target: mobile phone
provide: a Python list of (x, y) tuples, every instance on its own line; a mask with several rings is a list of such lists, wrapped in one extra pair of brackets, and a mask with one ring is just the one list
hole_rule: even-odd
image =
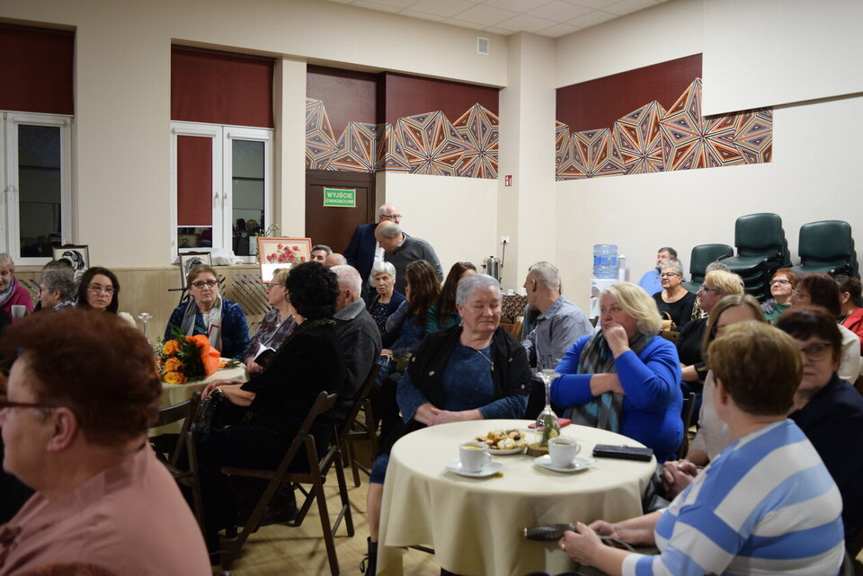
[(600, 444), (598, 444), (594, 447), (593, 454), (594, 457), (599, 457), (645, 461), (650, 461), (653, 456), (653, 450), (649, 448), (644, 448), (622, 445), (624, 446)]

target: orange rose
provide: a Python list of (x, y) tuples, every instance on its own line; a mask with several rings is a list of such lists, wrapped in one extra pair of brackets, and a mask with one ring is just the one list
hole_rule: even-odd
[(191, 337), (187, 337), (187, 341), (193, 342), (198, 348), (205, 347), (209, 347), (210, 345), (209, 339), (204, 334), (199, 334)]
[(174, 355), (178, 353), (180, 349), (179, 343), (175, 340), (170, 340), (165, 342), (162, 348), (163, 355)]
[(169, 372), (164, 375), (164, 381), (169, 384), (182, 384), (186, 381), (185, 377), (182, 373), (178, 372)]
[(181, 372), (184, 366), (182, 362), (177, 358), (173, 357), (169, 358), (165, 361), (164, 368), (166, 372)]

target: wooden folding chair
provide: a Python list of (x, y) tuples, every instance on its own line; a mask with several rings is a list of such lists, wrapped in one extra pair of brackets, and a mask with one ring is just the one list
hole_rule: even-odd
[[(271, 502), (286, 486), (291, 485), (299, 489), (306, 496), (295, 520), (288, 524), (299, 527), (314, 500), (317, 500), (321, 523), (331, 571), (334, 576), (340, 572), (334, 542), (334, 534), (339, 524), (339, 520), (332, 529), (323, 488), (325, 479), (321, 474), (324, 461), (318, 458), (314, 436), (310, 432), (319, 416), (333, 409), (338, 395), (321, 392), (309, 412), (276, 470), (249, 469), (228, 467), (223, 468), (221, 472), (229, 476), (247, 477), (268, 480), (267, 486), (233, 545), (223, 556), (222, 566), (225, 570), (230, 568), (250, 534), (256, 530), (265, 516)], [(289, 472), (288, 468), (304, 446), (309, 465), (308, 472)], [(303, 484), (312, 485), (308, 491), (303, 488)], [(341, 462), (337, 462), (337, 466), (341, 466)]]
[(689, 449), (689, 438), (688, 434), (689, 429), (692, 425), (696, 400), (696, 395), (694, 392), (690, 392), (684, 400), (681, 415), (683, 421), (684, 435), (678, 451), (678, 456), (681, 460), (685, 457)]
[[(359, 462), (355, 446), (359, 444), (367, 444), (371, 457), (371, 463), (378, 455), (378, 444), (373, 411), (371, 401), (369, 397), (381, 368), (380, 364), (375, 364), (359, 392), (354, 406), (342, 430), (341, 439), (341, 445), (348, 458), (352, 471), (354, 486), (359, 487), (361, 483), (358, 471), (362, 470), (366, 475), (370, 475), (370, 470)], [(357, 419), (361, 410), (364, 415), (363, 421)]]
[[(191, 430), (191, 426), (196, 416), (201, 399), (201, 391), (196, 391), (191, 399), (159, 410), (155, 428), (182, 421), (181, 431), (172, 449), (162, 453), (161, 448), (154, 447), (157, 458), (164, 464), (177, 482), (188, 487), (191, 491), (193, 500), (193, 511), (203, 533), (204, 527), (204, 520), (202, 499), (195, 446)], [(188, 469), (179, 468), (184, 449), (187, 453)]]

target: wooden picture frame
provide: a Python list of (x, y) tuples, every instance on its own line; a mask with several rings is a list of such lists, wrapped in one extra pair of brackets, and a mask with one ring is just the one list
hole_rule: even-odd
[(186, 286), (186, 279), (190, 270), (196, 266), (201, 264), (212, 265), (211, 254), (210, 252), (187, 252), (179, 254), (179, 262), (181, 278), (181, 286)]
[(297, 264), (309, 261), (312, 246), (310, 238), (268, 237), (257, 237), (257, 243), (262, 283), (268, 283), (272, 280), (274, 271), (280, 268), (289, 268)]
[(73, 270), (76, 274), (86, 271), (90, 266), (88, 245), (63, 245), (65, 246), (53, 247), (53, 260), (57, 261), (63, 259), (67, 260), (72, 264)]

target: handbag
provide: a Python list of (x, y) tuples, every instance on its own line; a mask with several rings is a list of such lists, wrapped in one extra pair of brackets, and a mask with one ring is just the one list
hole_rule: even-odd
[(221, 430), (239, 422), (247, 411), (242, 408), (231, 403), (219, 388), (214, 388), (208, 397), (202, 401), (190, 428), (191, 432), (196, 439), (201, 439), (207, 437), (215, 431)]
[(660, 314), (662, 314), (661, 331), (670, 331), (676, 328), (676, 325), (673, 320), (669, 312), (665, 311)]

